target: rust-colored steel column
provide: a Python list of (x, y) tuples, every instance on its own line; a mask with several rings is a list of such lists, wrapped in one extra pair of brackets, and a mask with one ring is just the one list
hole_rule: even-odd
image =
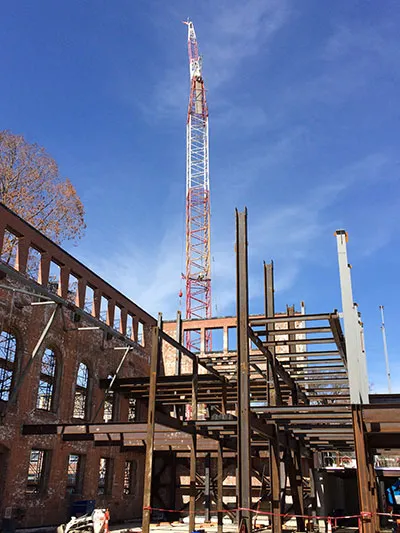
[(363, 516), (361, 520), (361, 533), (374, 533), (379, 530), (377, 518), (375, 514), (377, 510), (377, 505), (376, 484), (373, 475), (371, 477), (369, 455), (365, 438), (362, 411), (362, 405), (352, 404), (352, 413), (354, 437), (357, 466), (357, 477), (360, 512)]
[(279, 435), (277, 426), (275, 432), (276, 439), (269, 442), (270, 466), (271, 501), (272, 523), (272, 533), (281, 533), (282, 529), (281, 505), (281, 501), (280, 487), (281, 483), (280, 476), (280, 462)]
[(207, 453), (205, 457), (204, 468), (205, 468), (204, 483), (205, 510), (205, 522), (210, 522), (211, 518), (211, 477), (210, 473), (211, 463), (211, 458), (210, 453)]
[[(182, 316), (180, 311), (178, 309), (177, 313), (176, 326), (176, 340), (181, 346), (183, 339), (182, 320)], [(182, 367), (182, 351), (178, 348), (176, 348), (175, 371), (175, 375), (181, 375)], [(184, 419), (185, 407), (178, 405), (174, 405), (174, 413), (176, 418)]]
[(217, 533), (223, 533), (223, 472), (223, 446), (221, 440), (218, 443), (217, 469), (217, 504), (218, 528)]
[(155, 429), (155, 408), (157, 377), (157, 373), (160, 339), (158, 326), (152, 327), (152, 346), (150, 366), (150, 373), (149, 394), (147, 427), (146, 448), (145, 469), (144, 482), (143, 505), (142, 533), (149, 533), (150, 529), (152, 476), (153, 468), (154, 437)]
[[(271, 521), (272, 533), (281, 533), (282, 529), (282, 518), (280, 512), (281, 502), (280, 455), (279, 432), (277, 426), (275, 429), (275, 439), (269, 442), (269, 457), (270, 473), (271, 495), (271, 512), (273, 513)], [(275, 313), (274, 288), (274, 273), (273, 262), (269, 263), (264, 263), (264, 281), (265, 303), (265, 313), (267, 318), (274, 317)], [(267, 364), (267, 371), (268, 380), (267, 385), (267, 397), (268, 405), (276, 406), (281, 404), (281, 397), (278, 378), (274, 365)], [(274, 324), (267, 324), (267, 330), (274, 330)], [(270, 347), (271, 352), (275, 358), (275, 347)], [(267, 336), (268, 341), (274, 341), (274, 336)], [(271, 379), (278, 387), (271, 386)]]
[[(176, 341), (180, 344), (182, 344), (182, 318), (181, 313), (178, 309), (177, 313), (176, 328)], [(175, 374), (179, 376), (181, 373), (182, 351), (177, 348), (176, 349)]]
[(313, 517), (312, 522), (314, 528), (316, 527), (317, 521), (315, 517), (317, 513), (317, 504), (316, 485), (315, 481), (316, 473), (314, 464), (315, 458), (314, 457), (314, 452), (308, 460), (308, 470), (310, 482), (310, 507), (311, 513), (309, 512)]
[(247, 210), (240, 212), (236, 211), (236, 256), (237, 278), (237, 330), (238, 364), (237, 368), (238, 396), (237, 404), (238, 430), (237, 434), (238, 450), (238, 466), (239, 506), (239, 527), (244, 529), (245, 533), (250, 533), (252, 529), (251, 512), (251, 481), (250, 404), (249, 369), (249, 346), (248, 329), (249, 325), (248, 294), (247, 219)]
[[(189, 533), (191, 533), (195, 528), (196, 497), (196, 473), (197, 451), (197, 447), (196, 426), (194, 422), (193, 429), (194, 431), (192, 435), (192, 446), (190, 452), (190, 485), (189, 508)], [(197, 420), (198, 394), (198, 361), (197, 357), (193, 361), (192, 393), (192, 419), (195, 423)]]

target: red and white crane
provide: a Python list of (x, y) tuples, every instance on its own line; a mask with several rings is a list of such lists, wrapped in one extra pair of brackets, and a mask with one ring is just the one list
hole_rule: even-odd
[[(187, 118), (186, 187), (186, 313), (186, 319), (197, 319), (210, 318), (212, 313), (211, 300), (210, 222), (209, 154), (208, 109), (206, 99), (206, 94), (202, 71), (202, 59), (199, 54), (197, 39), (193, 23), (189, 19), (186, 23), (188, 30), (188, 45), (190, 80), (190, 93)], [(186, 345), (191, 351), (211, 350), (211, 332), (206, 330), (205, 346), (200, 346), (200, 331), (187, 332)]]

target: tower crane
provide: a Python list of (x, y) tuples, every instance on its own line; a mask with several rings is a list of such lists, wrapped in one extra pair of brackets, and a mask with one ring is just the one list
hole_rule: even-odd
[[(211, 317), (211, 275), (210, 252), (210, 199), (209, 176), (209, 146), (208, 111), (205, 86), (202, 71), (202, 59), (199, 53), (195, 30), (192, 20), (185, 21), (188, 29), (188, 45), (190, 84), (190, 93), (187, 118), (186, 173), (186, 271), (185, 275), (186, 285), (186, 319), (202, 319)], [(192, 330), (186, 335), (186, 345), (191, 351), (211, 350), (211, 332), (206, 330), (205, 346), (200, 346), (200, 331)]]

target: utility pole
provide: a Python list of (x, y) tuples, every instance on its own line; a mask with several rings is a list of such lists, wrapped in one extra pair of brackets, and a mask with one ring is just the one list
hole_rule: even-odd
[(386, 332), (384, 318), (384, 306), (380, 304), (379, 308), (381, 313), (381, 327), (383, 342), (385, 361), (386, 365), (386, 369), (388, 384), (388, 391), (390, 395), (392, 393), (391, 380), (391, 376), (390, 372), (389, 361), (387, 345)]

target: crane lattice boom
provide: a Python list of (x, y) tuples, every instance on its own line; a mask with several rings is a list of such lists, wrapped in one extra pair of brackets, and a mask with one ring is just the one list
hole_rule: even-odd
[[(202, 75), (202, 61), (199, 55), (197, 40), (193, 23), (188, 20), (188, 45), (190, 80), (191, 85), (187, 121), (187, 153), (186, 178), (186, 319), (192, 319), (211, 318), (211, 281), (210, 248), (210, 207), (209, 184), (209, 157), (208, 112), (204, 82)], [(200, 347), (200, 334), (193, 331), (186, 338), (187, 347), (194, 351), (211, 350), (211, 335), (206, 333), (205, 346)]]

